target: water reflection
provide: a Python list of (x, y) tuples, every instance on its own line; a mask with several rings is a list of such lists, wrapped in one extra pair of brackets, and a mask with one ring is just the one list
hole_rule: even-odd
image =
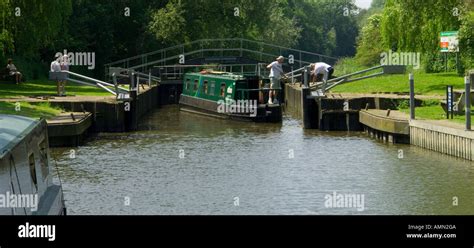
[[(222, 120), (181, 112), (174, 105), (157, 110), (142, 122), (139, 131), (131, 133), (101, 134), (93, 138), (84, 146), (77, 148), (75, 160), (69, 157), (66, 149), (54, 149), (62, 175), (70, 214), (474, 214), (473, 163), (407, 145), (388, 145), (370, 139), (362, 133), (334, 132), (322, 132), (315, 130), (303, 130), (300, 123), (287, 115), (282, 124), (267, 124)], [(344, 194), (363, 194), (365, 198), (365, 211), (359, 211), (353, 208), (325, 208), (325, 197), (334, 192)], [(453, 206), (453, 197), (459, 197), (459, 206)], [(130, 206), (123, 204), (126, 196), (130, 199)], [(403, 150), (403, 158), (398, 157)]]

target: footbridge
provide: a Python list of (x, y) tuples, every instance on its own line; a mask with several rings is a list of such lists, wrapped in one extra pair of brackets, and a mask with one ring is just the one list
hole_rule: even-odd
[(302, 67), (311, 63), (322, 61), (330, 64), (334, 64), (338, 58), (325, 55), (281, 46), (260, 41), (256, 41), (242, 38), (224, 38), (220, 39), (204, 39), (193, 41), (147, 53), (105, 64), (105, 80), (110, 82), (111, 76), (111, 68), (121, 68), (148, 74), (162, 78), (163, 83), (178, 83), (183, 73), (187, 71), (208, 68), (230, 71), (243, 74), (252, 73), (264, 73), (262, 64), (267, 64), (272, 61), (278, 56), (283, 55), (286, 59), (284, 66), (287, 71)]

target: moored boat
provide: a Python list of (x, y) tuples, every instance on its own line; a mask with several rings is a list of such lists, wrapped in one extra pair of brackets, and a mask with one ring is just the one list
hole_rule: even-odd
[(46, 121), (43, 119), (38, 121), (33, 119), (14, 115), (0, 115), (0, 215), (65, 215), (66, 211), (62, 191), (62, 186), (54, 183), (50, 163), (49, 143), (48, 138)]
[(199, 72), (187, 73), (184, 75), (183, 92), (180, 97), (180, 110), (191, 112), (222, 118), (253, 121), (260, 122), (280, 122), (282, 119), (282, 112), (280, 103), (272, 104), (265, 104), (262, 98), (263, 93), (270, 89), (262, 89), (259, 77), (255, 76), (244, 76), (226, 72), (203, 71)]

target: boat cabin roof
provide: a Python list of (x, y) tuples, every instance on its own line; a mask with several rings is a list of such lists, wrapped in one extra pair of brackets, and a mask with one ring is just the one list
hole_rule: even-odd
[(194, 72), (186, 73), (186, 76), (193, 76), (210, 78), (223, 79), (237, 80), (241, 80), (245, 79), (245, 77), (241, 75), (228, 72), (216, 71), (203, 71), (199, 72)]
[(34, 127), (35, 127), (38, 122), (37, 120), (21, 116), (11, 115), (0, 115), (0, 158), (2, 157), (13, 148), (14, 148), (16, 144), (20, 142), (27, 133)]

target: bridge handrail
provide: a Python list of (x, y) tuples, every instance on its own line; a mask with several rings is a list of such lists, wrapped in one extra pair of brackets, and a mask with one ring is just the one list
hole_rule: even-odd
[[(174, 60), (179, 58), (179, 55), (175, 55), (161, 59), (133, 66), (130, 66), (129, 69), (136, 69), (146, 67), (155, 64), (162, 63), (167, 61)], [(277, 56), (277, 55), (246, 49), (234, 48), (236, 49), (226, 49), (226, 51), (238, 51), (240, 50), (261, 55), (270, 56), (268, 57), (273, 57)], [(198, 49), (200, 50), (190, 51), (192, 52), (183, 53), (182, 55), (186, 56), (207, 51), (223, 51), (220, 49)], [(294, 59), (294, 61), (303, 64), (309, 64), (313, 62), (306, 61), (304, 60)]]
[[(243, 38), (222, 38), (218, 39), (202, 39), (181, 44), (165, 48), (150, 52), (111, 62), (104, 65), (105, 67), (125, 62), (161, 53), (171, 50), (179, 48), (183, 49), (187, 46), (198, 43), (201, 43), (201, 49), (197, 50), (199, 51), (203, 49), (203, 43), (208, 42), (236, 41), (240, 41), (240, 48), (235, 49), (242, 50), (248, 50), (250, 49), (245, 49), (243, 43), (246, 42), (252, 44), (259, 44), (260, 46), (264, 46), (276, 48), (287, 51), (294, 51), (300, 54), (305, 54), (327, 58), (337, 60), (338, 58), (321, 54), (311, 52), (292, 48), (285, 47), (277, 45), (267, 43), (263, 41), (256, 41)], [(221, 52), (223, 48), (217, 50)], [(258, 51), (250, 50), (256, 52)]]

